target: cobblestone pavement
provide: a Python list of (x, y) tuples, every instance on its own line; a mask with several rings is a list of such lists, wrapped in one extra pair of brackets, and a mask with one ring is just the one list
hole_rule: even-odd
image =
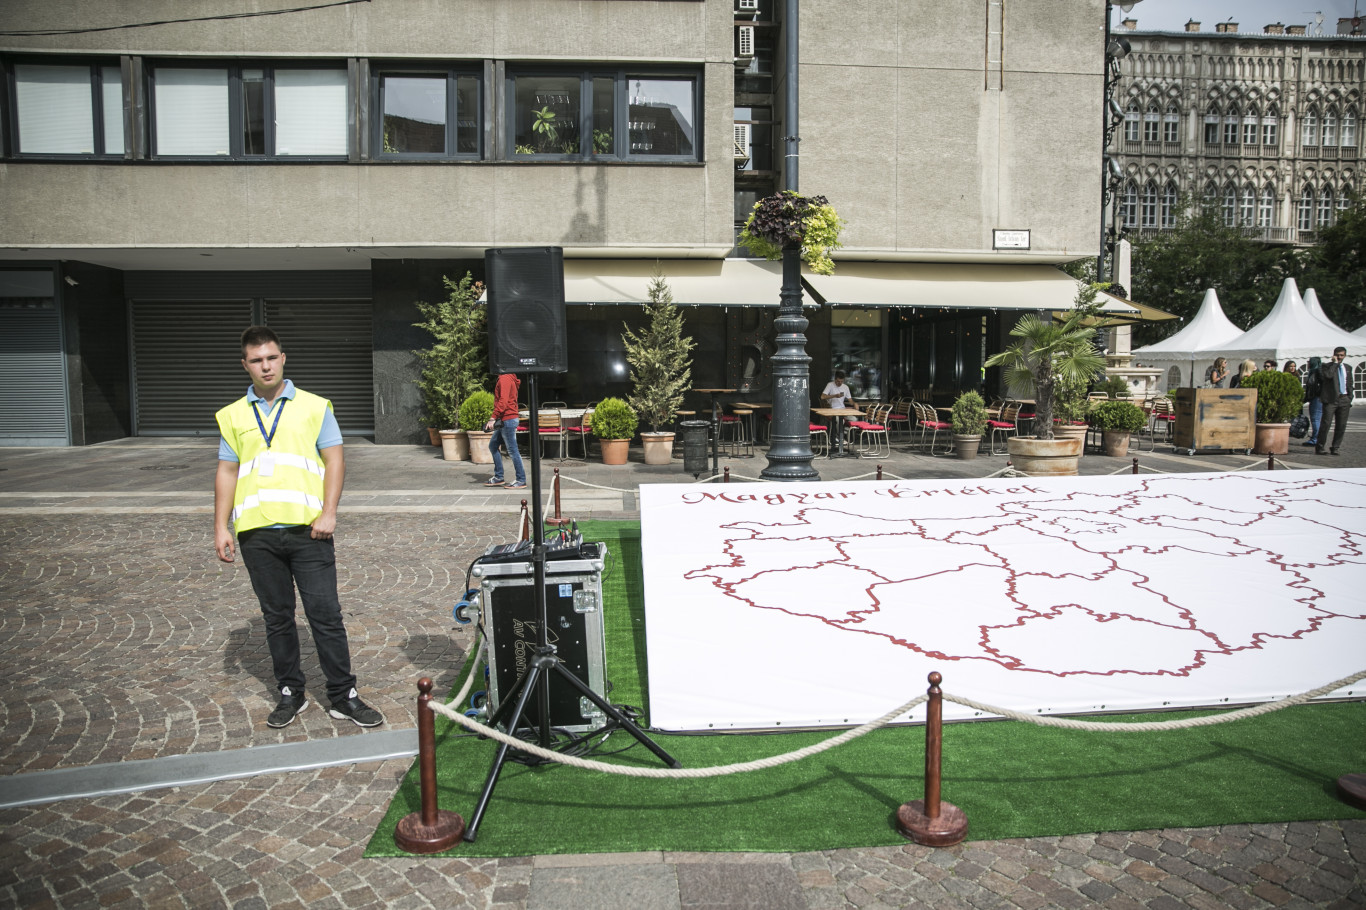
[[(1070, 907), (1155, 908), (1366, 907), (1366, 820), (1219, 827), (977, 842), (937, 851), (913, 845), (799, 854), (620, 854), (486, 859), (363, 859), (360, 855), (410, 762), (394, 760), (0, 810), (0, 907), (496, 907), (565, 908)], [(0, 449), (0, 772), (8, 774), (365, 734), (313, 705), (283, 731), (262, 723), (274, 700), (260, 617), (244, 569), (214, 560), (209, 513), (213, 447), (208, 441), (130, 441), (81, 449)], [(479, 488), (484, 469), (443, 464), (426, 449), (348, 445), (348, 476), (338, 543), (341, 594), (363, 696), (386, 715), (389, 730), (413, 727), (413, 680), (431, 674), (440, 692), (449, 688), (471, 638), (450, 619), (469, 561), (491, 543), (513, 537), (520, 496)], [(633, 515), (638, 483), (681, 479), (677, 465), (666, 469), (569, 464), (563, 470), (602, 488), (564, 485), (570, 515)], [(886, 469), (900, 476), (985, 476), (1003, 466), (1003, 458), (970, 463), (894, 455)], [(1140, 459), (1162, 470), (1218, 470), (1250, 464), (1256, 457), (1179, 459), (1160, 450)], [(1361, 435), (1352, 433), (1335, 467), (1362, 467)], [(875, 467), (852, 459), (829, 466), (847, 478)], [(320, 672), (304, 635), (307, 678), (320, 688)], [(764, 460), (731, 462), (737, 474), (758, 474)], [(1096, 458), (1086, 473), (1109, 473), (1123, 462)], [(1325, 460), (1290, 454), (1286, 461), (1319, 468)]]

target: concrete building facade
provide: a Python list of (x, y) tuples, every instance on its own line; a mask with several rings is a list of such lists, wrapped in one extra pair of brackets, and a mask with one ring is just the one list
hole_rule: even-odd
[[(915, 0), (804, 3), (795, 22), (781, 0), (345, 0), (275, 16), (265, 9), (227, 16), (209, 0), (95, 5), (74, 0), (15, 0), (0, 7), (0, 208), (1, 397), (0, 444), (85, 444), (132, 435), (213, 433), (212, 410), (244, 389), (234, 339), (249, 322), (267, 322), (282, 332), (297, 381), (334, 399), (344, 431), (396, 443), (420, 439), (414, 348), (424, 346), (412, 301), (442, 297), (441, 276), (482, 275), (486, 248), (553, 245), (565, 249), (570, 372), (547, 382), (556, 396), (583, 402), (626, 391), (620, 332), (644, 298), (643, 260), (702, 291), (682, 297), (697, 346), (694, 381), (763, 395), (778, 282), (770, 265), (736, 261), (735, 232), (754, 201), (784, 185), (785, 136), (800, 136), (800, 190), (827, 195), (849, 224), (834, 278), (807, 277), (814, 388), (836, 367), (856, 368), (870, 398), (919, 388), (941, 394), (983, 384), (983, 356), (1000, 345), (1011, 309), (1065, 308), (1075, 289), (1053, 266), (1097, 252), (1104, 0), (1074, 2), (981, 0), (937, 8)], [(790, 40), (798, 43), (799, 122), (781, 116), (794, 81), (781, 66)]]

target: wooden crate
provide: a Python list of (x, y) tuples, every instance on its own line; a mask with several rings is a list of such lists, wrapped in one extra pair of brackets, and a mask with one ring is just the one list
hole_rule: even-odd
[(1174, 446), (1178, 452), (1183, 451), (1187, 454), (1214, 451), (1233, 451), (1250, 452), (1254, 444), (1257, 392), (1255, 388), (1219, 389), (1182, 388), (1175, 392), (1175, 405)]

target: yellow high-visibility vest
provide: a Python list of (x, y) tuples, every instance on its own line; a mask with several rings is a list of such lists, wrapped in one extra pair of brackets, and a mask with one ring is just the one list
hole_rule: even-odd
[[(272, 525), (308, 525), (322, 512), (325, 468), (320, 458), (316, 445), (326, 411), (331, 408), (331, 401), (296, 388), (293, 399), (278, 398), (274, 408), (284, 407), (268, 449), (252, 405), (245, 396), (217, 412), (216, 418), (223, 437), (240, 459), (232, 519), (236, 533)], [(261, 415), (268, 431), (276, 415), (273, 408), (271, 415)], [(260, 472), (263, 464), (272, 464), (265, 477)]]

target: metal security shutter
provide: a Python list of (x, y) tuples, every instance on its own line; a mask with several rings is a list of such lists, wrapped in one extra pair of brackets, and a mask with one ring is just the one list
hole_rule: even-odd
[(0, 297), (0, 444), (16, 446), (64, 446), (68, 444), (68, 410), (59, 313), (52, 298)]
[(265, 324), (275, 330), (282, 340), (287, 359), (285, 375), (299, 387), (330, 400), (343, 435), (373, 436), (374, 432), (374, 409), (371, 300), (266, 300), (265, 304)]
[(135, 400), (135, 434), (142, 436), (171, 435), (217, 435), (216, 411), (244, 395), (251, 381), (241, 365), (240, 333), (253, 322), (250, 300), (221, 301), (199, 300), (134, 300), (132, 305)]

